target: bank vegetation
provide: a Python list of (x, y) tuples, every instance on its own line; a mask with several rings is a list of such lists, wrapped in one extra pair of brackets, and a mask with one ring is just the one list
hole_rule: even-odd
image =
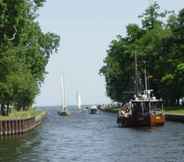
[(37, 19), (38, 13), (39, 8), (43, 6), (45, 0), (1, 0), (0, 3), (0, 109), (1, 115), (8, 115), (12, 108), (18, 111), (27, 110), (31, 107), (34, 102), (35, 97), (39, 94), (40, 88), (44, 80), (46, 73), (46, 66), (48, 62), (50, 57), (53, 53), (57, 51), (59, 44), (60, 37), (53, 33), (47, 32), (43, 32), (41, 28)]
[(127, 31), (126, 35), (118, 35), (111, 43), (107, 51), (107, 55), (104, 61), (104, 66), (100, 69), (100, 73), (104, 75), (106, 83), (106, 87), (107, 95), (114, 101), (124, 103), (134, 96), (135, 92), (135, 56), (136, 54), (138, 65), (138, 74), (139, 78), (138, 85), (139, 90), (144, 90), (144, 70), (147, 69), (148, 83), (148, 87), (154, 90), (156, 97), (163, 99), (165, 105), (179, 105), (180, 101), (184, 96), (184, 9), (183, 9), (176, 13), (175, 11), (162, 11), (158, 3), (155, 2), (147, 8), (139, 17), (141, 23), (139, 24), (132, 23), (127, 25)]

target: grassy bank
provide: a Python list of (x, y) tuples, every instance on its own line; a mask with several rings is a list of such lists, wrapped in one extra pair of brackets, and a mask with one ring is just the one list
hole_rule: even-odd
[[(170, 114), (173, 115), (171, 114), (176, 115), (184, 115), (184, 107), (180, 106), (178, 107), (164, 107), (164, 110), (165, 114)], [(117, 113), (119, 109), (119, 108), (107, 108), (102, 111), (108, 112), (115, 113)]]
[(42, 116), (43, 116), (47, 113), (45, 112), (39, 111), (33, 108), (30, 109), (26, 111), (17, 111), (13, 110), (9, 115), (10, 116), (1, 116), (0, 114), (0, 120), (11, 120), (24, 119), (28, 118), (35, 117), (37, 121), (38, 120), (42, 118)]
[(164, 108), (165, 112), (165, 114), (172, 115), (184, 115), (184, 107), (182, 106), (176, 106), (174, 107), (166, 107)]
[(106, 112), (117, 113), (119, 109), (120, 108), (115, 108), (111, 107), (113, 108), (107, 108), (102, 111)]

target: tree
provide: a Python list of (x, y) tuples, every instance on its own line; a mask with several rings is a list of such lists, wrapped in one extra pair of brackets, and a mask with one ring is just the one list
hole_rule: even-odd
[(45, 0), (1, 0), (0, 3), (0, 91), (0, 103), (2, 111), (11, 105), (15, 106), (19, 109), (25, 109), (33, 103), (35, 96), (39, 93), (39, 89), (44, 79), (46, 72), (46, 66), (52, 53), (57, 51), (59, 45), (60, 37), (53, 33), (44, 33), (41, 29), (39, 24), (36, 20), (38, 13), (38, 9), (43, 6)]
[(140, 79), (138, 81), (140, 89), (144, 89), (144, 83), (143, 81), (145, 65), (148, 71), (149, 85), (150, 88), (154, 89), (156, 96), (163, 98), (165, 103), (171, 105), (178, 104), (179, 99), (184, 96), (184, 76), (184, 63), (183, 65), (184, 59), (183, 53), (184, 51), (184, 9), (180, 11), (178, 15), (173, 12), (166, 11), (162, 12), (160, 10), (160, 6), (155, 2), (140, 16), (142, 20), (142, 26), (140, 27), (135, 24), (129, 24), (127, 27), (127, 35), (124, 37), (120, 36), (115, 40), (113, 40), (107, 52), (107, 56), (104, 62), (105, 65), (101, 68), (100, 72), (105, 76), (106, 82), (107, 95), (114, 100), (123, 102), (130, 97), (133, 97), (126, 93), (132, 91), (135, 84), (134, 78), (135, 74), (134, 70), (135, 66), (134, 55), (136, 54), (138, 62), (138, 70)]

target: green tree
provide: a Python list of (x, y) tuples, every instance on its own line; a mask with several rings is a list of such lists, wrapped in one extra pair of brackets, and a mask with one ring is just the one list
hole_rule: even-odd
[(19, 109), (25, 109), (30, 106), (33, 102), (36, 95), (38, 94), (40, 86), (44, 79), (46, 73), (46, 69), (45, 69), (50, 57), (52, 53), (57, 51), (59, 45), (60, 37), (53, 33), (44, 33), (41, 29), (39, 24), (36, 19), (38, 15), (38, 9), (43, 6), (45, 0), (0, 0), (0, 90), (0, 103), (2, 112), (4, 113), (4, 109), (8, 109), (9, 106), (15, 105)]
[(172, 105), (179, 101), (184, 95), (183, 78), (184, 70), (183, 66), (184, 58), (183, 54), (184, 46), (184, 32), (183, 28), (184, 20), (184, 10), (180, 11), (179, 15), (177, 15), (173, 12), (163, 11), (165, 12), (160, 11), (160, 6), (155, 2), (140, 16), (142, 20), (142, 26), (140, 27), (135, 24), (131, 24), (127, 26), (127, 37), (120, 36), (115, 40), (113, 40), (107, 52), (107, 56), (104, 62), (104, 66), (101, 68), (100, 72), (105, 76), (106, 82), (107, 95), (114, 100), (123, 102), (130, 96), (125, 93), (128, 92), (132, 92), (133, 88), (132, 85), (135, 86), (135, 78), (135, 74), (134, 70), (135, 66), (134, 55), (136, 54), (138, 62), (138, 70), (140, 79), (138, 81), (140, 89), (143, 89), (144, 85), (143, 79), (145, 66), (146, 66), (148, 73), (149, 83), (149, 87), (155, 90), (156, 96), (163, 98), (166, 104)]

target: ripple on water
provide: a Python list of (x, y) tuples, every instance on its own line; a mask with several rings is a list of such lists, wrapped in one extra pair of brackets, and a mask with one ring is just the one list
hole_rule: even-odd
[(5, 162), (19, 162), (23, 161), (30, 162), (94, 162), (118, 162), (122, 161), (131, 162), (181, 162), (184, 158), (184, 125), (182, 124), (169, 122), (163, 127), (151, 128), (153, 129), (143, 128), (136, 129), (130, 128), (118, 128), (116, 122), (116, 114), (102, 113), (94, 115), (88, 114), (88, 112), (73, 112), (71, 116), (67, 117), (62, 117), (57, 115), (57, 108), (51, 108), (47, 110), (49, 111), (48, 117), (41, 126), (33, 131), (28, 133), (21, 138), (6, 138), (0, 140), (0, 161)]

